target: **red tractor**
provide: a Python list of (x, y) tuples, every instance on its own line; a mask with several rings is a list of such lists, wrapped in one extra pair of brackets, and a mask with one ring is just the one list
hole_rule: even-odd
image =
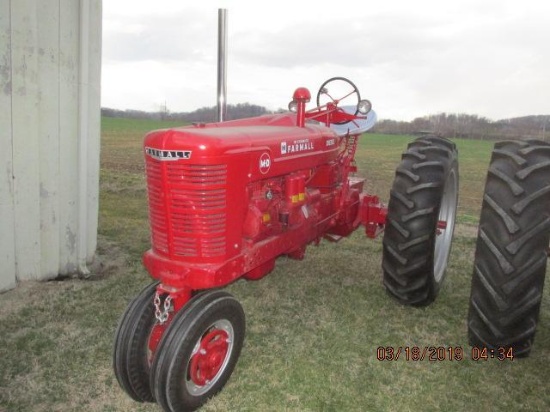
[(194, 410), (223, 388), (237, 363), (245, 335), (245, 315), (239, 302), (221, 288), (239, 279), (258, 280), (273, 270), (277, 257), (284, 255), (297, 260), (303, 259), (308, 243), (318, 244), (323, 238), (335, 241), (350, 234), (362, 224), (371, 239), (384, 231), (383, 282), (389, 294), (404, 304), (427, 305), (434, 300), (442, 283), (451, 247), (458, 193), (458, 168), (456, 147), (452, 142), (435, 136), (422, 137), (409, 144), (397, 169), (387, 209), (376, 196), (362, 191), (366, 179), (356, 176), (355, 154), (360, 134), (374, 124), (376, 117), (368, 100), (361, 100), (358, 88), (347, 79), (337, 77), (326, 81), (317, 92), (315, 109), (305, 110), (311, 94), (306, 88), (297, 88), (289, 106), (291, 112), (225, 122), (194, 125), (150, 132), (144, 143), (152, 247), (143, 257), (144, 265), (156, 281), (144, 289), (129, 305), (121, 319), (115, 336), (114, 367), (119, 384), (136, 401), (157, 401), (165, 411)]

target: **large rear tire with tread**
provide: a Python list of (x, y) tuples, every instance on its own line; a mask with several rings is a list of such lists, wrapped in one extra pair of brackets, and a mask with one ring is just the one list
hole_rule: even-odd
[(397, 169), (390, 196), (386, 226), (383, 241), (383, 282), (389, 294), (405, 305), (424, 306), (433, 302), (437, 296), (444, 278), (450, 252), (455, 220), (458, 196), (458, 153), (454, 143), (446, 139), (434, 136), (426, 136), (415, 140), (409, 144)]
[(468, 333), (470, 345), (490, 349), (513, 348), (514, 356), (527, 356), (532, 348), (540, 308), (547, 262), (550, 233), (550, 144), (542, 141), (529, 140), (500, 142), (495, 145), (487, 177), (480, 220), (474, 264), (468, 320)]

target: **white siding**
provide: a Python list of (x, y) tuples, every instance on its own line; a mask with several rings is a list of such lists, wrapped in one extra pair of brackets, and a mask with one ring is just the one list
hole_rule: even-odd
[(42, 107), (38, 85), (38, 75), (39, 71), (37, 45), (39, 36), (38, 32), (36, 2), (32, 0), (12, 0), (11, 18), (12, 90), (12, 131), (15, 219), (15, 253), (18, 278), (23, 279), (40, 278), (40, 243), (40, 195), (39, 164), (40, 159), (39, 144), (39, 111)]
[(40, 0), (37, 8), (38, 16), (50, 15), (48, 19), (38, 19), (38, 32), (43, 33), (38, 40), (38, 54), (40, 69), (38, 82), (41, 93), (39, 119), (40, 151), (40, 204), (41, 208), (40, 221), (41, 231), (40, 235), (41, 253), (40, 259), (42, 276), (49, 277), (57, 275), (59, 268), (59, 258), (60, 236), (58, 224), (59, 214), (60, 165), (59, 140), (59, 126), (60, 122), (59, 109), (59, 53), (60, 47), (59, 43), (60, 23), (59, 15), (60, 7), (58, 0)]
[(12, 116), (11, 93), (12, 88), (11, 57), (11, 37), (10, 6), (9, 2), (1, 1), (0, 6), (0, 290), (8, 289), (15, 286), (16, 279), (14, 223), (13, 157), (12, 133), (11, 120)]
[(95, 252), (97, 235), (100, 124), (101, 9), (101, 0), (1, 0), (0, 5), (0, 212), (0, 290), (13, 287), (17, 280), (52, 278), (60, 274), (86, 271), (86, 264), (92, 260)]
[(59, 71), (60, 79), (60, 96), (59, 100), (60, 122), (59, 140), (60, 144), (60, 185), (64, 190), (59, 193), (60, 209), (64, 211), (59, 217), (60, 243), (60, 261), (62, 274), (73, 272), (77, 269), (77, 218), (78, 212), (77, 208), (78, 178), (78, 140), (74, 137), (78, 136), (78, 112), (78, 63), (79, 55), (78, 51), (79, 31), (78, 25), (79, 19), (79, 12), (78, 8), (73, 7), (74, 1), (70, 0), (60, 0), (60, 35), (59, 39), (60, 57)]

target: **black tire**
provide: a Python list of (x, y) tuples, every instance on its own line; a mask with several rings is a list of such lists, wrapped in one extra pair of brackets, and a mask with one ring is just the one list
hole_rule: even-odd
[(487, 177), (481, 214), (475, 255), (468, 320), (468, 332), (470, 344), (481, 348), (496, 349), (500, 347), (513, 348), (514, 356), (527, 356), (533, 344), (540, 308), (547, 262), (550, 233), (550, 143), (530, 140), (501, 142), (495, 145)]
[[(397, 169), (390, 195), (387, 218), (383, 242), (383, 283), (389, 294), (400, 302), (407, 305), (424, 306), (433, 302), (437, 296), (443, 281), (450, 252), (455, 220), (458, 195), (458, 154), (455, 144), (448, 140), (433, 136), (427, 136), (417, 139), (409, 144)], [(446, 228), (438, 229), (438, 221), (446, 221)]]
[[(222, 389), (231, 375), (241, 352), (245, 333), (245, 317), (243, 309), (236, 299), (224, 291), (208, 291), (200, 294), (191, 299), (183, 309), (178, 312), (161, 339), (151, 370), (150, 383), (157, 401), (165, 411), (194, 411)], [(212, 338), (208, 351), (198, 352), (206, 343)], [(210, 359), (213, 366), (207, 366)]]
[(119, 322), (115, 335), (113, 358), (113, 365), (116, 377), (123, 390), (133, 399), (139, 402), (155, 402), (149, 383), (149, 377), (148, 342), (150, 334), (155, 322), (153, 300), (158, 282), (154, 282), (143, 289), (138, 296), (131, 301)]

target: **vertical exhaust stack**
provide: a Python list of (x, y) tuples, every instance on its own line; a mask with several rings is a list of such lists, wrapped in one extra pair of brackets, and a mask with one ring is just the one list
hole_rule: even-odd
[(227, 9), (218, 9), (218, 55), (217, 78), (217, 122), (224, 122), (226, 115), (226, 105), (227, 85), (226, 86), (227, 77)]

